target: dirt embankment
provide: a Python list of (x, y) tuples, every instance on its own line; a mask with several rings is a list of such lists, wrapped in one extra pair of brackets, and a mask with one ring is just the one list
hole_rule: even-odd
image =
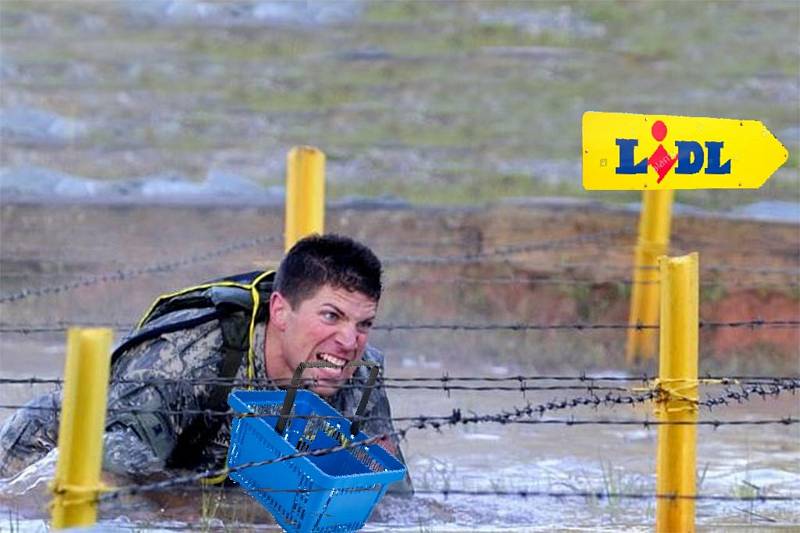
[[(435, 208), (335, 207), (327, 212), (327, 230), (349, 234), (372, 245), (386, 262), (387, 286), (382, 312), (382, 323), (626, 323), (638, 213), (567, 201), (469, 208)], [(3, 204), (0, 261), (3, 295), (14, 294), (26, 288), (55, 287), (62, 288), (0, 304), (2, 323), (28, 323), (133, 321), (157, 294), (216, 277), (276, 264), (282, 253), (282, 209), (275, 207), (250, 207)], [(671, 255), (700, 251), (701, 271), (701, 319), (716, 322), (799, 319), (800, 229), (799, 225), (685, 216), (674, 218)], [(564, 364), (580, 367), (620, 364), (625, 332), (603, 331), (570, 337), (554, 331), (507, 333), (491, 331), (455, 339), (452, 332), (424, 332), (414, 335), (382, 332), (383, 342), (406, 353), (421, 352), (433, 356), (455, 352), (503, 363), (535, 353), (537, 365)], [(777, 361), (782, 368), (798, 369), (800, 328), (748, 328), (703, 329), (700, 350), (721, 368), (755, 369)], [(252, 245), (254, 237), (275, 236), (275, 240)], [(77, 288), (63, 287), (85, 278), (90, 282)], [(95, 276), (112, 273), (105, 281)], [(217, 255), (208, 253), (230, 247)]]

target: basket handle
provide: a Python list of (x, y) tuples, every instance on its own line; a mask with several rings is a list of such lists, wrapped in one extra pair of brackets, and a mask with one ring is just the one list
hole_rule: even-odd
[[(342, 368), (326, 361), (312, 361), (310, 362), (301, 362), (298, 366), (293, 375), (292, 382), (287, 391), (283, 405), (281, 409), (280, 416), (275, 428), (276, 433), (282, 435), (286, 427), (300, 382), (303, 373), (306, 368)], [(365, 366), (370, 368), (370, 374), (359, 404), (355, 414), (351, 421), (351, 436), (355, 436), (358, 432), (360, 428), (360, 419), (364, 416), (369, 398), (380, 371), (380, 367), (376, 362), (359, 360), (348, 362), (344, 367)]]

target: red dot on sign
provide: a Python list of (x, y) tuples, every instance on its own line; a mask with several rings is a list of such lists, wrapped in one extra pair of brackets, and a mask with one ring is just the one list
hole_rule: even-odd
[(654, 123), (651, 130), (653, 136), (657, 141), (661, 141), (665, 138), (667, 131), (667, 127), (663, 122), (659, 120)]

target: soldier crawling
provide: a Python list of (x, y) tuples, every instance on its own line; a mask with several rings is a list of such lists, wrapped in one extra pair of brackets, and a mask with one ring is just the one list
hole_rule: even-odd
[[(366, 344), (382, 290), (380, 261), (369, 248), (344, 236), (310, 236), (298, 242), (287, 254), (276, 272), (253, 272), (206, 284), (159, 298), (134, 331), (113, 352), (104, 448), (104, 469), (117, 475), (148, 476), (171, 468), (194, 469), (218, 468), (224, 466), (230, 434), (230, 419), (212, 412), (227, 410), (226, 399), (232, 382), (273, 387), (289, 383), (295, 369), (304, 361), (327, 361), (339, 368), (308, 368), (304, 374), (312, 389), (346, 416), (354, 411), (361, 393), (357, 385), (366, 383), (368, 372), (365, 367), (344, 367), (347, 362), (362, 359), (383, 365), (383, 354)], [(57, 446), (59, 391), (35, 399), (8, 419), (0, 431), (0, 477), (10, 477), (44, 457)], [(384, 388), (377, 388), (370, 397), (363, 430), (370, 435), (395, 431), (389, 419), (391, 410)], [(397, 438), (381, 440), (383, 446), (403, 461)], [(392, 489), (411, 491), (409, 478)], [(355, 387), (341, 387), (350, 378)]]

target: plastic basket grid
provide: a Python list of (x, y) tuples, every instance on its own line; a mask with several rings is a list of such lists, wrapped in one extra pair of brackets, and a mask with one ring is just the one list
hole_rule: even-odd
[[(405, 467), (379, 445), (370, 445), (314, 457), (310, 456), (235, 471), (229, 475), (267, 509), (286, 531), (312, 531), (326, 533), (353, 531), (363, 527), (371, 512), (390, 484), (404, 478)], [(231, 440), (227, 466), (232, 467), (248, 463), (269, 460), (298, 452), (332, 447), (351, 441), (365, 440), (369, 437), (362, 432), (351, 438), (349, 421), (317, 395), (308, 391), (298, 391), (292, 414), (310, 418), (292, 418), (283, 437), (274, 430), (285, 395), (284, 391), (233, 391), (229, 397), (229, 404), (237, 413), (259, 415), (234, 419), (231, 428)]]

